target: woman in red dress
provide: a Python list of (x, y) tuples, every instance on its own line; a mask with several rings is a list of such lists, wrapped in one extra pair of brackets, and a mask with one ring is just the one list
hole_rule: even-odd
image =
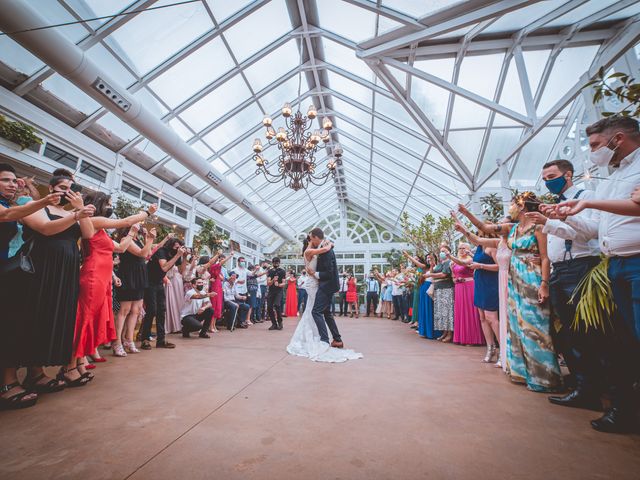
[(289, 270), (287, 274), (286, 281), (287, 287), (286, 294), (285, 315), (288, 317), (296, 317), (298, 314), (298, 303), (297, 284), (297, 280), (295, 274), (292, 270)]
[[(121, 219), (110, 219), (113, 212), (111, 197), (103, 192), (91, 192), (85, 196), (85, 204), (96, 206), (96, 215), (90, 218), (93, 230), (93, 234), (82, 242), (83, 263), (80, 272), (80, 283), (72, 358), (67, 370), (78, 367), (79, 374), (84, 374), (84, 357), (95, 353), (98, 346), (116, 339), (116, 333), (113, 314), (112, 293), (113, 252), (123, 252), (128, 248), (139, 228), (138, 223), (145, 220), (158, 209), (152, 204), (147, 211)], [(114, 242), (105, 231), (106, 228), (125, 228), (130, 227), (129, 233), (118, 243)]]
[(218, 250), (205, 266), (205, 270), (208, 270), (210, 274), (210, 286), (209, 291), (217, 294), (211, 298), (214, 313), (211, 328), (208, 332), (212, 333), (217, 332), (216, 323), (223, 316), (224, 298), (222, 285), (224, 280), (221, 270), (223, 265), (233, 256), (233, 250), (231, 250), (228, 256), (223, 256), (222, 250)]
[(354, 312), (357, 319), (359, 316), (358, 296), (357, 289), (357, 281), (353, 274), (349, 273), (347, 285), (346, 301), (348, 311), (350, 307), (353, 309), (350, 315), (352, 319), (354, 315)]

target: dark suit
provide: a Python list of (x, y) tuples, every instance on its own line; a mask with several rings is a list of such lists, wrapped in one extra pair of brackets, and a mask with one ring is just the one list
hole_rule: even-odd
[(332, 248), (330, 251), (318, 256), (316, 270), (319, 280), (319, 284), (314, 305), (312, 309), (312, 314), (318, 329), (321, 340), (329, 344), (329, 339), (327, 329), (327, 325), (335, 341), (341, 341), (341, 337), (334, 319), (331, 309), (334, 294), (339, 290), (339, 284), (338, 269), (334, 251)]

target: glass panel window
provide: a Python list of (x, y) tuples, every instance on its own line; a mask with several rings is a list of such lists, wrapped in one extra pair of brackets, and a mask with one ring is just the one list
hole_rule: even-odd
[(220, 23), (228, 18), (251, 2), (251, 0), (237, 0), (233, 1), (225, 0), (206, 0), (218, 23)]
[(175, 206), (174, 204), (163, 199), (160, 204), (160, 208), (166, 211), (173, 213)]
[(375, 110), (392, 119), (418, 132), (419, 128), (411, 118), (404, 108), (396, 101), (384, 95), (376, 94), (376, 105)]
[(421, 158), (407, 154), (395, 146), (388, 143), (377, 138), (374, 138), (373, 144), (374, 148), (386, 154), (400, 163), (403, 167), (416, 172), (419, 168), (421, 163)]
[(77, 110), (88, 115), (96, 111), (101, 106), (98, 103), (73, 84), (58, 74), (55, 74), (42, 83), (42, 87)]
[(503, 54), (493, 54), (489, 55), (485, 55), (465, 56), (464, 60), (462, 61), (458, 83), (459, 86), (484, 97), (488, 99), (493, 99), (504, 56)]
[(86, 161), (82, 161), (81, 165), (80, 172), (81, 173), (101, 182), (105, 182), (107, 177), (107, 173), (106, 171), (95, 166)]
[[(48, 22), (53, 25), (76, 22), (76, 18), (73, 17), (70, 12), (65, 9), (60, 2), (54, 1), (47, 1), (43, 2), (38, 2), (37, 9), (40, 14), (47, 19)], [(90, 32), (85, 27), (80, 24), (73, 24), (56, 27), (56, 30), (62, 34), (74, 43), (77, 43), (84, 38), (88, 36)]]
[(515, 146), (520, 138), (522, 132), (522, 128), (495, 128), (491, 130), (484, 157), (479, 173), (479, 180), (483, 180), (490, 172), (497, 168), (496, 160), (505, 158)]
[[(106, 40), (110, 46), (127, 59), (129, 64), (141, 75), (146, 73), (166, 59), (199, 37), (207, 31), (212, 29), (213, 25), (203, 5), (199, 2), (196, 2), (147, 11), (137, 16), (113, 32)], [(173, 0), (162, 0), (154, 6), (160, 6), (175, 3)]]
[[(204, 140), (215, 150), (219, 150), (228, 145), (230, 141), (237, 138), (243, 134), (251, 127), (261, 124), (263, 116), (255, 101), (248, 106), (204, 136)], [(264, 131), (264, 127), (256, 136), (260, 137), (265, 144), (267, 142), (263, 137)]]
[[(103, 0), (68, 0), (68, 4), (83, 18), (108, 16), (117, 14), (123, 10), (132, 3), (132, 0), (111, 0), (107, 2)], [(109, 18), (102, 19), (93, 21), (95, 24), (94, 28), (109, 20)]]
[(121, 86), (127, 87), (134, 83), (136, 80), (135, 76), (130, 72), (101, 44), (96, 44), (85, 52), (88, 58), (93, 61), (107, 72), (109, 73), (109, 77), (116, 81)]
[(554, 142), (558, 136), (561, 127), (547, 127), (541, 131), (522, 149), (519, 159), (512, 176), (522, 187), (529, 186), (533, 186), (539, 177), (542, 166), (547, 160)]
[(0, 60), (15, 70), (30, 76), (45, 65), (45, 64), (27, 50), (6, 35), (2, 35), (0, 38)]
[(240, 75), (235, 76), (215, 89), (183, 112), (182, 111), (181, 117), (190, 127), (199, 132), (252, 95), (246, 84)]
[[(374, 130), (378, 133), (382, 134), (388, 138), (393, 139), (395, 142), (411, 149), (419, 155), (423, 156), (425, 154), (428, 144), (417, 138), (401, 130), (395, 126), (378, 118), (374, 119)], [(423, 135), (422, 138), (426, 138)]]
[(156, 79), (148, 85), (172, 108), (178, 106), (194, 94), (233, 68), (235, 64), (219, 36), (201, 47)]
[(127, 124), (111, 113), (108, 113), (102, 117), (97, 123), (99, 125), (118, 136), (118, 137), (127, 142), (137, 136), (137, 132)]
[(162, 118), (168, 113), (168, 109), (156, 98), (153, 96), (147, 88), (142, 88), (142, 89), (133, 94), (148, 110), (158, 118)]
[(546, 64), (551, 50), (523, 50), (523, 56), (531, 89), (534, 94), (536, 93)]
[(171, 128), (179, 135), (182, 140), (186, 141), (192, 138), (193, 134), (185, 125), (179, 118), (172, 118), (168, 123)]
[(470, 128), (483, 128), (486, 126), (489, 116), (490, 110), (486, 108), (459, 96), (455, 96), (450, 125), (451, 129)]
[(451, 146), (458, 154), (465, 164), (472, 174), (473, 173), (476, 165), (482, 141), (484, 134), (484, 130), (467, 130), (465, 131), (453, 131), (449, 133), (448, 142)]
[(139, 150), (140, 150), (153, 159), (157, 161), (161, 160), (167, 156), (167, 154), (153, 143), (148, 140), (139, 145)]
[[(566, 3), (566, 0), (549, 0), (544, 2), (540, 2), (515, 10), (504, 15), (499, 18), (485, 29), (483, 33), (509, 32), (516, 31), (526, 26)], [(571, 21), (565, 24), (577, 23), (577, 17), (572, 13), (576, 10), (571, 10), (570, 15)], [(605, 3), (601, 0), (594, 3)]]
[(318, 13), (320, 22), (319, 26), (339, 35), (347, 39), (357, 43), (373, 37), (375, 35), (376, 21), (376, 13), (364, 9), (340, 0), (323, 0), (317, 3)]
[(78, 157), (54, 145), (48, 143), (45, 145), (44, 156), (53, 160), (73, 170), (77, 168)]
[[(269, 91), (265, 93), (259, 99), (260, 104), (265, 111), (270, 115), (280, 110), (285, 102), (291, 102), (297, 97), (298, 85), (298, 76), (294, 74), (293, 76), (281, 84)], [(301, 94), (303, 94), (310, 89), (304, 75), (303, 74)], [(310, 100), (305, 101), (310, 102)]]
[(284, 0), (274, 0), (243, 19), (224, 33), (226, 39), (238, 62), (242, 62), (274, 41), (291, 31), (292, 27), (286, 4)]
[(350, 119), (352, 119), (357, 122), (364, 125), (370, 125), (371, 121), (371, 115), (363, 110), (333, 96), (331, 100), (333, 103), (333, 109), (334, 111), (343, 115)]
[(324, 50), (324, 58), (327, 63), (333, 64), (344, 70), (357, 75), (368, 81), (373, 82), (375, 77), (372, 71), (365, 62), (358, 58), (353, 50), (327, 38), (323, 38), (322, 42)]
[(329, 80), (329, 84), (330, 88), (350, 97), (362, 104), (370, 108), (372, 101), (372, 91), (368, 88), (331, 71), (327, 71), (327, 76)]
[(141, 189), (138, 187), (126, 181), (122, 181), (121, 190), (122, 191), (134, 197), (139, 198), (141, 193)]
[(164, 165), (164, 168), (177, 175), (178, 177), (182, 177), (190, 171), (186, 167), (174, 159), (172, 159)]
[(300, 54), (298, 46), (294, 40), (290, 40), (250, 66), (244, 69), (245, 74), (249, 83), (255, 92), (259, 91), (298, 66), (300, 63)]
[(427, 15), (436, 11), (444, 9), (458, 2), (458, 0), (434, 0), (426, 2), (421, 2), (413, 0), (383, 0), (382, 5), (388, 7), (400, 12), (419, 18)]
[(515, 59), (513, 57), (510, 62), (504, 85), (499, 100), (500, 104), (513, 110), (526, 115), (526, 109), (522, 93), (522, 89), (516, 65)]
[(187, 210), (184, 209), (177, 206), (175, 208), (175, 215), (185, 219), (187, 218), (188, 214)]
[(158, 203), (159, 199), (158, 197), (154, 195), (147, 191), (143, 191), (142, 198), (143, 201), (150, 203)]

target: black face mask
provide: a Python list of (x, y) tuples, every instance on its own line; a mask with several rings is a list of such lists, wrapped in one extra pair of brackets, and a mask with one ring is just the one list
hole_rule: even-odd
[(204, 289), (204, 285), (196, 285), (196, 290), (201, 291)]
[[(66, 197), (66, 193), (60, 198), (59, 202), (59, 206), (64, 206), (68, 204), (69, 202), (68, 198)], [(57, 193), (55, 190), (53, 193)]]
[(108, 218), (112, 216), (114, 211), (112, 207), (109, 207), (105, 209), (104, 216)]

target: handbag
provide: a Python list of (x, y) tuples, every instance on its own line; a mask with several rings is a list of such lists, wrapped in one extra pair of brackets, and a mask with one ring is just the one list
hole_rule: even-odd
[(427, 290), (427, 294), (433, 299), (434, 295), (434, 284), (432, 283)]
[(0, 264), (0, 275), (7, 275), (19, 271), (31, 274), (35, 273), (35, 268), (30, 256), (33, 246), (33, 240), (30, 240), (24, 244), (14, 257), (9, 258), (8, 260)]

